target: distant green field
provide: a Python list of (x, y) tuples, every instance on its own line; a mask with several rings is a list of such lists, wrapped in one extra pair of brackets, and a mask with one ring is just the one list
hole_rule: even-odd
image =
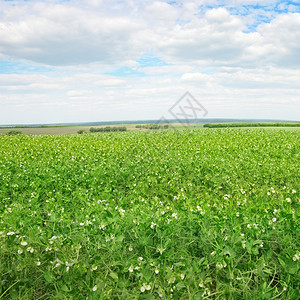
[[(87, 132), (89, 132), (91, 127), (92, 128), (104, 128), (108, 126), (106, 125), (101, 125), (97, 126), (60, 126), (26, 127), (7, 127), (1, 128), (0, 126), (0, 135), (6, 134), (10, 131), (12, 130), (16, 130), (20, 131), (24, 134), (29, 135), (51, 135), (72, 134), (76, 134), (78, 131), (83, 130)], [(136, 124), (125, 124), (127, 125), (123, 125), (127, 128), (127, 130), (135, 130), (143, 131), (141, 130), (146, 130), (148, 129), (140, 128), (136, 128)], [(172, 128), (180, 128), (185, 127), (181, 124), (176, 123), (172, 124)], [(188, 127), (198, 127), (203, 125), (197, 125), (193, 124)], [(112, 128), (115, 125), (111, 125)]]
[(264, 128), (199, 129), (115, 132), (76, 135), (0, 136), (0, 246), (0, 299), (256, 299), (299, 299), (300, 265), (300, 179), (299, 175), (300, 131)]
[(245, 127), (282, 127), (300, 127), (300, 122), (281, 122), (271, 123), (273, 122), (255, 123), (257, 122), (249, 123), (245, 122), (241, 123), (235, 122), (237, 123), (216, 123), (204, 124), (203, 126), (207, 128), (226, 128)]
[[(112, 127), (116, 127), (125, 126), (128, 131), (140, 131), (151, 130), (147, 128), (147, 124), (126, 124), (124, 125), (120, 124), (118, 125), (104, 125), (82, 126), (46, 126), (32, 127), (28, 126), (18, 127), (6, 127), (0, 128), (0, 135), (6, 134), (12, 130), (17, 130), (24, 134), (29, 135), (55, 135), (72, 134), (76, 134), (82, 130), (86, 132), (90, 132), (90, 129), (93, 128), (100, 129), (98, 128)], [(233, 128), (237, 127), (244, 128), (266, 128), (287, 129), (296, 128), (300, 129), (300, 123), (269, 123), (213, 123), (209, 124), (197, 123), (186, 124), (178, 123), (166, 123), (168, 126), (168, 130), (176, 129), (195, 128)]]

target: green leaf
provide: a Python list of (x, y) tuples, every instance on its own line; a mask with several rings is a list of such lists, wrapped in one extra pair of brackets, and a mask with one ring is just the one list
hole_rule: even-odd
[(122, 235), (118, 236), (115, 240), (117, 242), (122, 242), (124, 239), (124, 235)]
[(50, 271), (46, 270), (44, 273), (44, 277), (46, 281), (50, 283), (55, 281), (55, 277), (53, 275)]
[(283, 268), (286, 269), (286, 265), (283, 257), (279, 255), (278, 258), (279, 261)]
[(289, 262), (287, 265), (287, 272), (292, 275), (296, 274), (299, 268), (298, 264), (295, 262)]
[(61, 290), (65, 292), (69, 292), (69, 290), (67, 286), (65, 285), (64, 284), (61, 288)]
[(118, 279), (118, 274), (114, 272), (111, 272), (109, 275), (110, 277), (117, 281)]
[(176, 286), (177, 290), (181, 290), (181, 289), (185, 288), (185, 285), (182, 281), (176, 284)]

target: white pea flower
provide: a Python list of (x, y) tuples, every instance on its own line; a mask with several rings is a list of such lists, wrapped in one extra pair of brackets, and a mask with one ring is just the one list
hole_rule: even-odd
[(97, 289), (98, 288), (96, 284), (92, 289), (93, 292), (94, 290), (94, 293)]
[(35, 250), (31, 247), (28, 247), (27, 250), (28, 252), (33, 253), (34, 251)]

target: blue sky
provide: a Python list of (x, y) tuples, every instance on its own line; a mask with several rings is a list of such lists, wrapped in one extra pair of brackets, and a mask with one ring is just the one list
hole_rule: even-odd
[(168, 118), (168, 110), (186, 91), (190, 91), (208, 110), (207, 117), (226, 118), (262, 118), (299, 120), (300, 112), (299, 70), (300, 36), (300, 1), (259, 1), (251, 0), (214, 1), (210, 0), (194, 1), (113, 1), (95, 0), (73, 1), (13, 1), (0, 1), (0, 102), (2, 109), (0, 113), (0, 124), (97, 121)]

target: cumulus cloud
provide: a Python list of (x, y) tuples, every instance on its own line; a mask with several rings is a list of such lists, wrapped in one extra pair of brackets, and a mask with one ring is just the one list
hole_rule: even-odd
[(137, 20), (128, 18), (126, 15), (119, 16), (115, 15), (108, 16), (100, 11), (95, 12), (89, 9), (83, 10), (79, 7), (74, 6), (67, 4), (49, 4), (39, 3), (24, 8), (24, 10), (18, 13), (12, 8), (7, 10), (2, 22), (0, 22), (0, 52), (7, 55), (51, 65), (64, 65), (81, 64), (93, 62), (104, 62), (108, 64), (119, 62), (137, 55), (141, 52), (141, 47), (136, 42), (136, 38), (144, 26), (142, 22)]
[[(298, 13), (291, 13), (277, 16), (268, 24), (262, 24), (258, 27), (256, 32), (245, 32), (247, 21), (242, 16), (231, 13), (229, 9), (222, 7), (207, 9), (202, 16), (197, 16), (197, 12), (201, 10), (196, 2), (184, 1), (180, 4), (172, 5), (162, 1), (143, 1), (138, 4), (134, 1), (112, 2), (110, 6), (101, 1), (87, 1), (85, 6), (81, 6), (77, 2), (57, 3), (49, 2), (4, 7), (3, 15), (0, 19), (0, 54), (50, 65), (63, 65), (70, 66), (90, 63), (115, 64), (122, 64), (126, 61), (134, 61), (145, 52), (152, 49), (171, 63), (190, 61), (228, 65), (252, 63), (258, 61), (265, 63), (299, 65), (299, 31), (293, 29), (299, 27), (300, 17)], [(248, 4), (254, 4), (258, 1), (248, 1)], [(231, 2), (239, 4), (240, 0)], [(275, 3), (270, 1), (264, 5)]]
[[(267, 107), (270, 118), (297, 119), (299, 115), (300, 93), (299, 88), (300, 42), (300, 15), (298, 9), (274, 0), (261, 1), (219, 0), (169, 1), (131, 0), (39, 1), (0, 1), (0, 102), (2, 109), (0, 113), (0, 123), (17, 123), (31, 115), (30, 111), (40, 112), (26, 122), (39, 123), (44, 116), (44, 122), (77, 121), (160, 118), (185, 91), (189, 90), (207, 108), (210, 117), (262, 117)], [(16, 70), (1, 70), (1, 61), (13, 60), (26, 67)], [(11, 115), (16, 107), (20, 110)], [(146, 63), (141, 61), (141, 57), (146, 59)], [(43, 65), (46, 70), (39, 70)]]

